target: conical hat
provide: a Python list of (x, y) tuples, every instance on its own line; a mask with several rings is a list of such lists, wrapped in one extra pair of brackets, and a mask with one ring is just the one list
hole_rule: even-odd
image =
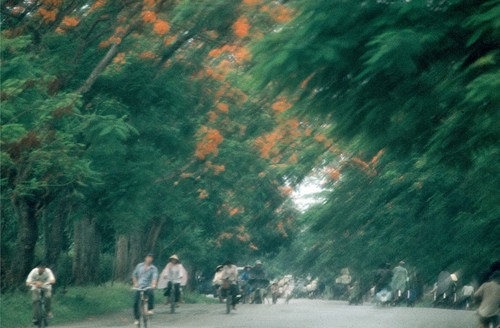
[(174, 254), (174, 256), (173, 254), (170, 258), (169, 256), (169, 260), (173, 259), (178, 261), (179, 263), (180, 261), (177, 255)]

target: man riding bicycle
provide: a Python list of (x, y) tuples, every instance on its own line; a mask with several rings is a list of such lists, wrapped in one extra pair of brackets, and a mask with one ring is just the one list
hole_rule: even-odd
[(30, 272), (27, 278), (26, 283), (27, 286), (31, 286), (32, 296), (32, 301), (33, 323), (37, 325), (37, 303), (39, 299), (38, 288), (40, 288), (43, 290), (45, 299), (45, 304), (47, 315), (45, 316), (49, 319), (53, 318), (52, 317), (51, 306), (51, 287), (55, 282), (55, 278), (52, 272), (44, 263), (40, 263), (39, 265)]
[[(145, 293), (148, 298), (148, 314), (152, 315), (154, 307), (154, 290), (156, 286), (158, 279), (158, 270), (153, 264), (153, 254), (150, 253), (146, 255), (144, 262), (138, 264), (135, 269), (132, 275), (132, 279), (134, 288), (138, 288), (142, 289), (150, 287), (151, 289), (146, 290)], [(139, 303), (140, 305), (140, 291), (136, 291), (134, 295), (134, 316), (135, 320), (134, 324), (137, 325), (139, 324), (140, 312)]]
[(227, 260), (224, 264), (222, 269), (221, 280), (222, 291), (223, 297), (227, 297), (232, 296), (232, 306), (233, 310), (236, 310), (236, 305), (238, 302), (238, 297), (237, 299), (238, 291), (237, 287), (238, 281), (238, 271), (236, 265), (233, 264), (233, 261)]

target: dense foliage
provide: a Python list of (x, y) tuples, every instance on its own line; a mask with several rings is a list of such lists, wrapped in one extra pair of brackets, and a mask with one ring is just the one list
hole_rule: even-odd
[[(249, 4), (230, 1), (210, 1), (199, 5), (189, 1), (10, 1), (2, 2), (2, 232), (2, 284), (17, 286), (38, 259), (46, 259), (63, 281), (82, 284), (112, 279), (128, 279), (131, 270), (147, 251), (154, 251), (161, 266), (172, 253), (178, 253), (193, 274), (198, 270), (210, 270), (227, 257), (246, 259), (277, 252), (280, 246), (290, 242), (296, 213), (282, 189), (285, 183), (282, 175), (262, 158), (253, 140), (275, 124), (272, 108), (262, 108), (255, 97), (246, 94), (236, 84), (245, 71), (250, 55), (245, 45), (250, 41), (247, 15), (255, 15), (261, 26), (252, 33), (261, 33), (279, 23), (272, 13), (261, 12)], [(271, 9), (278, 12), (283, 5), (270, 3)]]
[[(243, 263), (260, 257), (275, 258), (286, 270), (317, 273), (335, 272), (346, 265), (365, 275), (382, 262), (404, 259), (430, 280), (442, 269), (461, 270), (465, 278), (479, 272), (498, 254), (500, 227), (499, 115), (500, 4), (498, 0), (403, 1), (269, 0), (130, 0), (126, 1), (10, 0), (2, 2), (1, 180), (2, 220), (2, 287), (17, 286), (38, 259), (46, 259), (64, 282), (81, 284), (126, 278), (145, 252), (154, 251), (161, 266), (171, 253), (178, 253), (192, 273), (209, 270), (229, 256)], [(322, 203), (299, 213), (291, 198), (292, 191), (311, 174), (323, 183)]]
[(269, 35), (255, 47), (256, 66), (252, 69), (260, 87), (271, 87), (276, 94), (289, 95), (298, 98), (292, 112), (305, 117), (321, 118), (331, 126), (329, 134), (343, 150), (333, 166), (338, 168), (338, 173), (331, 182), (333, 190), (328, 196), (325, 203), (307, 212), (303, 220), (308, 230), (307, 252), (295, 262), (305, 268), (323, 273), (328, 268), (338, 270), (344, 266), (354, 267), (358, 273), (369, 271), (386, 261), (394, 263), (404, 258), (430, 281), (441, 270), (461, 271), (466, 278), (484, 269), (498, 254), (500, 243), (499, 171), (496, 163), (500, 159), (499, 90), (500, 76), (498, 65), (500, 3), (496, 1), (381, 1), (374, 2), (338, 1), (300, 1), (296, 3), (300, 15), (280, 31)]

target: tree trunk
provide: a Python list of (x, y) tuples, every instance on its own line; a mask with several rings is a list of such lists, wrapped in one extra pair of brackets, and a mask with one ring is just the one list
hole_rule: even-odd
[(115, 253), (114, 270), (113, 279), (120, 281), (128, 281), (130, 274), (130, 269), (131, 263), (130, 265), (129, 246), (129, 236), (121, 234), (116, 237), (115, 247), (116, 251)]
[(15, 257), (13, 258), (12, 267), (10, 278), (11, 286), (14, 286), (25, 280), (33, 265), (35, 248), (38, 237), (38, 228), (36, 220), (37, 207), (37, 203), (24, 197), (12, 197), (12, 205), (15, 211), (18, 223), (18, 228), (16, 242), (17, 252)]
[[(121, 40), (113, 42), (111, 46), (103, 58), (99, 62), (85, 81), (77, 90), (76, 92), (80, 94), (84, 94), (88, 92), (92, 87), (95, 82), (100, 75), (105, 69), (118, 52), (119, 46), (123, 39), (128, 35), (130, 31), (135, 29), (136, 26), (140, 24), (141, 20), (136, 18), (132, 23), (126, 25), (121, 32), (115, 34), (114, 36)], [(141, 4), (137, 3), (130, 11), (126, 20), (126, 21), (130, 21), (137, 13), (141, 8)]]
[(162, 229), (167, 219), (166, 217), (162, 217), (153, 220), (145, 244), (145, 250), (149, 252), (153, 252), (156, 248), (156, 244)]
[(144, 257), (143, 240), (143, 234), (140, 232), (135, 232), (130, 235), (129, 246), (129, 275), (135, 266), (135, 265), (143, 261)]
[(57, 264), (63, 246), (64, 234), (64, 230), (66, 223), (71, 211), (71, 204), (68, 197), (63, 197), (58, 203), (56, 208), (54, 212), (53, 221), (46, 225), (46, 230), (48, 227), (48, 231), (45, 231), (45, 258), (49, 265), (55, 268)]
[(72, 275), (74, 283), (81, 285), (97, 281), (96, 280), (98, 271), (101, 239), (97, 229), (95, 219), (87, 217), (74, 222), (74, 254)]

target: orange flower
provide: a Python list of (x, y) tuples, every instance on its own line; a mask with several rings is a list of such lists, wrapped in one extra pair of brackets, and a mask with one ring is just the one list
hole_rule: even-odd
[(211, 31), (206, 31), (206, 33), (210, 38), (214, 39), (218, 38), (219, 34), (215, 31), (213, 30), (209, 30)]
[(109, 46), (110, 44), (108, 40), (104, 40), (106, 41), (101, 41), (98, 46), (101, 48), (105, 48)]
[(213, 111), (209, 111), (208, 113), (209, 119), (208, 117), (209, 122), (213, 123), (214, 122), (216, 121), (218, 117), (217, 113)]
[(164, 35), (166, 33), (170, 30), (170, 25), (166, 21), (158, 19), (155, 23), (153, 28), (156, 33), (160, 35)]
[(231, 217), (237, 214), (238, 212), (239, 214), (239, 209), (237, 208), (235, 208), (231, 210), (229, 214)]
[(141, 17), (142, 16), (144, 22), (148, 23), (152, 23), (156, 21), (156, 16), (155, 12), (151, 11), (145, 11), (141, 13)]
[(209, 57), (217, 57), (221, 55), (222, 54), (222, 50), (218, 48), (214, 49), (212, 49), (208, 54)]
[(233, 234), (228, 232), (222, 232), (219, 236), (218, 238), (219, 240), (230, 239), (233, 237)]
[(155, 54), (149, 51), (145, 51), (139, 54), (139, 58), (146, 59), (153, 59), (157, 56)]
[(326, 138), (323, 134), (319, 133), (318, 133), (314, 136), (314, 140), (318, 141), (319, 142), (323, 142), (327, 139)]
[(223, 165), (213, 165), (214, 173), (216, 176), (220, 174), (220, 173), (225, 171), (225, 166)]
[(95, 1), (91, 7), (90, 11), (92, 11), (96, 9), (104, 6), (106, 2), (105, 0), (98, 0), (96, 1)]
[(331, 179), (336, 181), (337, 180), (340, 178), (340, 171), (339, 169), (335, 169), (331, 168), (333, 169), (328, 169), (327, 172)]
[(256, 5), (261, 3), (263, 1), (261, 0), (244, 0), (243, 2), (248, 5)]
[(218, 146), (224, 139), (218, 130), (202, 126), (197, 134), (203, 134), (202, 139), (197, 143), (195, 151), (195, 156), (201, 159), (205, 159), (208, 154), (218, 155)]
[(58, 10), (57, 9), (51, 10), (50, 11), (44, 8), (40, 8), (38, 12), (42, 17), (45, 23), (49, 23), (55, 21), (56, 19), (57, 14)]
[(290, 195), (293, 191), (293, 188), (285, 186), (281, 186), (278, 188), (282, 193), (282, 194), (286, 195)]
[(45, 6), (52, 7), (58, 6), (62, 4), (63, 0), (43, 0), (41, 1)]
[(242, 234), (238, 234), (237, 236), (238, 240), (240, 240), (242, 242), (246, 242), (250, 240), (250, 237), (248, 233), (244, 233)]
[(292, 18), (292, 10), (287, 7), (283, 5), (278, 5), (278, 6), (274, 12), (273, 13), (273, 18), (279, 23), (285, 23), (291, 20)]
[(117, 27), (115, 30), (115, 34), (118, 35), (122, 35), (126, 33), (127, 29), (125, 27), (121, 26)]
[(126, 62), (125, 58), (125, 54), (124, 52), (120, 52), (122, 53), (118, 53), (113, 59), (113, 62), (116, 63), (121, 64), (125, 64)]
[(233, 25), (232, 27), (234, 32), (236, 36), (240, 37), (244, 37), (247, 36), (250, 28), (250, 26), (246, 17), (240, 17)]
[(225, 103), (219, 103), (217, 106), (220, 111), (224, 113), (228, 113), (229, 111), (229, 106)]
[(65, 16), (62, 22), (62, 24), (66, 26), (67, 27), (74, 27), (78, 25), (79, 24), (79, 20), (77, 18), (73, 17)]
[(272, 105), (272, 109), (273, 109), (278, 112), (283, 112), (287, 110), (293, 106), (289, 103), (283, 98), (277, 101)]
[(209, 197), (209, 193), (206, 190), (202, 189), (198, 189), (199, 195), (199, 199), (205, 199)]
[(169, 45), (173, 43), (176, 39), (176, 36), (170, 36), (172, 37), (168, 37), (164, 39), (164, 43), (165, 45)]

